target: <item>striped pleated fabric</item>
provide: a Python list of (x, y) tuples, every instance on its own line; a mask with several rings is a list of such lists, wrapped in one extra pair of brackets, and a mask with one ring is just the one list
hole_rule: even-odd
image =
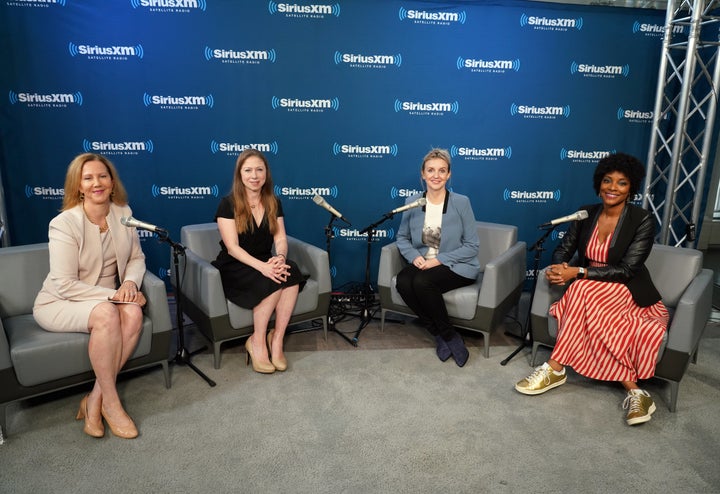
[[(572, 368), (578, 373), (589, 378), (608, 381), (634, 381), (653, 377), (659, 349), (669, 321), (668, 311), (661, 301), (649, 307), (640, 307), (633, 300), (627, 287), (620, 283), (582, 279), (573, 282), (560, 300), (551, 306), (550, 314), (558, 319), (558, 337), (551, 356), (553, 360)], [(587, 258), (596, 260), (591, 265), (602, 265), (606, 259), (610, 237), (603, 244), (597, 240), (597, 227), (587, 248)]]

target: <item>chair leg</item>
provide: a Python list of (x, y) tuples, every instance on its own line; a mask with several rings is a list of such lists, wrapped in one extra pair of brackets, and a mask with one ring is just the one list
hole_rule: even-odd
[(381, 308), (380, 328), (380, 332), (384, 332), (384, 328), (385, 318), (387, 310)]
[(215, 342), (213, 343), (214, 363), (214, 368), (216, 369), (220, 369), (220, 365), (221, 355), (220, 350), (221, 342)]
[(535, 367), (536, 365), (536, 361), (538, 346), (539, 348), (540, 344), (541, 343), (533, 342), (531, 357), (531, 364), (530, 362), (531, 367)]
[(671, 413), (675, 413), (676, 409), (679, 387), (679, 383), (674, 381), (668, 381), (670, 385), (670, 400), (668, 405)]
[(2, 444), (3, 437), (7, 436), (7, 423), (6, 416), (7, 404), (1, 404), (0, 407), (0, 444)]
[(163, 361), (161, 364), (162, 366), (166, 389), (170, 389), (171, 387), (171, 381), (169, 369), (168, 361)]
[(482, 332), (483, 337), (484, 351), (484, 357), (488, 359), (490, 355), (489, 352), (490, 334), (487, 332)]
[(322, 320), (324, 337), (325, 341), (327, 341), (328, 335), (328, 321), (327, 316), (322, 316)]

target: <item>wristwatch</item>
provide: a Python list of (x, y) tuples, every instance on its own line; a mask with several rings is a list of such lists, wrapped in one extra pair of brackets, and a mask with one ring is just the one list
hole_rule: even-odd
[(578, 269), (577, 278), (580, 279), (584, 278), (586, 272), (584, 267), (579, 267)]

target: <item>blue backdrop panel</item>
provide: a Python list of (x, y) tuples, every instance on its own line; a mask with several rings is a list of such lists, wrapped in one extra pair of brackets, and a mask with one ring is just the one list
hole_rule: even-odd
[[(220, 197), (229, 192), (235, 159), (247, 146), (263, 150), (270, 160), (276, 194), (283, 200), (289, 234), (330, 250), (334, 286), (364, 280), (368, 244), (371, 252), (371, 281), (375, 283), (380, 247), (395, 239), (401, 215), (379, 224), (371, 243), (360, 232), (422, 188), (419, 171), (421, 157), (433, 146), (448, 148), (453, 156), (451, 188), (471, 198), (477, 219), (518, 225), (521, 239), (531, 244), (539, 237), (537, 225), (595, 200), (590, 178), (597, 159), (612, 151), (624, 151), (645, 158), (649, 140), (664, 21), (663, 11), (503, 1), (438, 2), (367, 0), (326, 1), (138, 0), (95, 2), (64, 0), (3, 0), (0, 4), (0, 144), (0, 165), (6, 190), (9, 235), (13, 245), (47, 241), (47, 224), (61, 206), (65, 168), (74, 155), (84, 151), (102, 152), (115, 163), (128, 190), (136, 218), (166, 227), (177, 241), (181, 225), (211, 221)], [(167, 280), (170, 250), (147, 232), (140, 232), (150, 269)], [(318, 193), (350, 220), (351, 226), (334, 219), (310, 200)], [(561, 234), (554, 234), (549, 250)]]

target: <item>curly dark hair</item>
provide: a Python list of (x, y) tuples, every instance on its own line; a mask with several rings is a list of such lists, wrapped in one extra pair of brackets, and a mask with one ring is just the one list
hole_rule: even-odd
[(630, 197), (634, 196), (639, 191), (640, 185), (645, 176), (645, 168), (640, 160), (633, 156), (623, 153), (615, 153), (602, 158), (598, 163), (594, 172), (593, 179), (593, 186), (597, 195), (600, 191), (600, 187), (603, 177), (608, 174), (616, 171), (625, 175), (630, 180)]

